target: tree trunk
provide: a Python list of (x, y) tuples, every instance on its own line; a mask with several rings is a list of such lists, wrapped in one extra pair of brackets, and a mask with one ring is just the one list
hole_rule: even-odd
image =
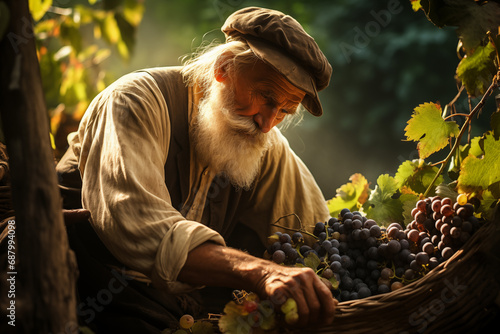
[(15, 222), (15, 230), (16, 242), (15, 246), (16, 266), (8, 269), (13, 273), (9, 277), (15, 277), (15, 297), (10, 299), (15, 301), (15, 326), (12, 331), (19, 333), (70, 333), (77, 332), (75, 287), (76, 275), (76, 260), (69, 247), (61, 209), (61, 201), (58, 189), (49, 135), (49, 126), (36, 51), (28, 0), (0, 0), (1, 9), (8, 8), (10, 13), (8, 27), (0, 42), (0, 114), (8, 152), (12, 187), (12, 199), (16, 217)]

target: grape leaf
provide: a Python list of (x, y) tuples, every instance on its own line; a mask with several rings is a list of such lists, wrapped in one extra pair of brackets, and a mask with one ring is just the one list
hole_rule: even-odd
[(339, 287), (339, 283), (335, 277), (336, 276), (334, 276), (329, 279), (328, 279), (332, 285), (333, 289), (337, 290)]
[(458, 78), (460, 79), (467, 90), (469, 96), (474, 97), (480, 96), (484, 94), (490, 85), (493, 77), (496, 73), (496, 67), (494, 63), (494, 58), (496, 54), (495, 49), (491, 43), (488, 43), (485, 47), (479, 46), (475, 49), (473, 53), (466, 56), (461, 60), (456, 70)]
[(491, 118), (490, 124), (493, 131), (493, 136), (496, 138), (494, 139), (499, 139), (500, 137), (500, 110), (495, 111), (497, 112), (492, 113)]
[(412, 210), (414, 209), (417, 202), (420, 198), (417, 194), (413, 193), (404, 193), (400, 196), (399, 200), (402, 202), (403, 206), (403, 217), (405, 226), (412, 222), (413, 218), (411, 214)]
[(367, 217), (375, 220), (380, 224), (389, 224), (396, 221), (402, 221), (402, 214), (403, 210), (401, 200), (392, 198), (398, 191), (398, 182), (392, 177), (387, 174), (383, 174), (378, 177), (376, 187), (372, 192), (367, 202), (363, 205), (363, 209)]
[(337, 189), (337, 195), (328, 201), (327, 200), (327, 205), (329, 209), (331, 217), (337, 217), (342, 209), (347, 208), (353, 211), (358, 209), (358, 207), (364, 203), (368, 197), (368, 182), (362, 174), (357, 173), (352, 175), (349, 179), (351, 182), (344, 185)]
[(486, 134), (483, 141), (484, 153), (483, 157), (481, 158), (471, 155), (464, 159), (461, 166), (461, 173), (458, 179), (458, 188), (464, 192), (469, 192), (488, 189), (489, 186), (500, 181), (500, 140), (495, 140), (492, 134)]
[(304, 262), (305, 266), (310, 268), (316, 271), (318, 266), (321, 262), (319, 258), (315, 253), (311, 252), (304, 258)]
[(405, 134), (408, 140), (418, 141), (417, 149), (418, 149), (420, 158), (424, 159), (431, 154), (440, 150), (446, 146), (450, 137), (453, 137), (457, 135), (459, 131), (458, 125), (453, 121), (445, 121), (441, 116), (441, 107), (434, 103), (424, 103), (415, 108), (414, 112), (405, 129)]
[(484, 153), (484, 148), (483, 150), (484, 145), (483, 141), (485, 140), (481, 137), (475, 137), (473, 138), (472, 138), (470, 143), (469, 154), (478, 157), (482, 156)]
[(486, 190), (482, 193), (482, 197), (480, 206), (478, 210), (482, 215), (485, 219), (492, 220), (494, 215), (494, 211), (495, 206), (499, 204), (500, 200), (493, 195), (491, 191), (487, 190)]
[(463, 161), (467, 156), (472, 155), (479, 157), (484, 154), (482, 146), (483, 146), (483, 137), (473, 137), (468, 144), (459, 146), (454, 155), (450, 161), (450, 164), (448, 170), (448, 176), (455, 181), (458, 177), (460, 172), (460, 168)]
[(438, 27), (451, 26), (458, 26), (457, 33), (463, 44), (467, 52), (473, 50), (480, 45), (486, 36), (487, 31), (496, 32), (500, 23), (500, 6), (499, 2), (489, 1), (453, 0), (421, 0), (420, 3), (428, 19)]
[[(407, 160), (400, 165), (397, 172), (395, 176), (399, 189), (405, 186), (407, 187), (416, 193), (423, 194), (430, 184), (438, 171), (438, 168), (425, 163), (422, 160), (412, 161)], [(435, 184), (439, 184), (443, 182), (443, 177), (439, 176), (435, 183)]]

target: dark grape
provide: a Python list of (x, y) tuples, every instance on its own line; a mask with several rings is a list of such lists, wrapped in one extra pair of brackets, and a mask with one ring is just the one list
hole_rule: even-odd
[(387, 249), (389, 253), (394, 255), (398, 253), (399, 252), (401, 248), (401, 244), (396, 240), (390, 240), (387, 245)]
[(302, 234), (299, 232), (295, 232), (292, 236), (292, 241), (295, 243), (304, 242), (304, 238)]
[(443, 258), (443, 259), (447, 260), (452, 256), (454, 252), (453, 251), (450, 247), (445, 247), (441, 252), (441, 254)]
[(428, 242), (424, 244), (422, 248), (422, 251), (428, 254), (428, 255), (432, 255), (434, 252), (434, 245), (430, 242)]
[(285, 253), (281, 250), (277, 250), (273, 253), (272, 257), (273, 261), (279, 264), (284, 263), (286, 257)]
[(420, 265), (424, 265), (428, 264), (430, 258), (428, 253), (424, 252), (420, 252), (416, 254), (415, 261)]
[(316, 223), (313, 234), (317, 236), (322, 232), (326, 231), (325, 230), (325, 224), (323, 222), (319, 222), (317, 223)]

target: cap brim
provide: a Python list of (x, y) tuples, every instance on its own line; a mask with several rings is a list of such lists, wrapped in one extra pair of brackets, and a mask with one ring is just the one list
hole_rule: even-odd
[(285, 53), (275, 46), (265, 41), (246, 34), (244, 38), (255, 54), (265, 63), (271, 66), (284, 76), (289, 82), (306, 93), (305, 97), (302, 101), (302, 105), (314, 116), (321, 116), (323, 112), (314, 81), (308, 72), (294, 59), (286, 55)]

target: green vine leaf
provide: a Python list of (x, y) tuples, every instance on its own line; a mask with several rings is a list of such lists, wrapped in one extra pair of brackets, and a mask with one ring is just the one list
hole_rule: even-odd
[(495, 140), (492, 134), (486, 134), (483, 141), (484, 155), (480, 158), (470, 154), (462, 163), (461, 168), (461, 173), (458, 179), (458, 188), (464, 192), (470, 192), (488, 189), (493, 184), (500, 181), (500, 140)]
[(418, 142), (417, 148), (421, 159), (424, 159), (433, 153), (438, 151), (445, 147), (448, 143), (450, 138), (458, 135), (459, 131), (458, 125), (453, 121), (445, 121), (441, 116), (442, 109), (438, 104), (432, 103), (424, 103), (415, 108), (414, 112), (405, 129), (405, 134), (408, 140), (412, 140)]
[(414, 209), (416, 204), (420, 198), (417, 194), (412, 193), (408, 193), (406, 194), (402, 194), (399, 199), (402, 202), (403, 206), (403, 221), (405, 225), (405, 226), (412, 222), (414, 218), (411, 214), (412, 210)]
[(32, 16), (35, 21), (39, 21), (45, 14), (52, 5), (52, 0), (29, 0), (29, 5)]
[(487, 219), (489, 220), (493, 220), (495, 206), (499, 204), (500, 200), (492, 194), (492, 192), (488, 190), (487, 190), (482, 193), (482, 197), (480, 206), (478, 211), (481, 212), (482, 216)]
[(490, 43), (485, 46), (478, 46), (473, 53), (465, 56), (460, 62), (457, 68), (457, 75), (467, 90), (468, 94), (472, 97), (480, 96), (484, 94), (490, 85), (493, 77), (496, 73), (496, 67), (494, 63), (494, 58), (496, 54), (494, 46)]
[[(413, 191), (418, 194), (423, 194), (426, 190), (432, 181), (439, 169), (423, 162), (422, 160), (411, 161), (407, 160), (400, 165), (394, 179), (398, 182), (398, 188), (407, 187)], [(439, 176), (435, 184), (439, 184), (443, 182), (443, 177)]]
[(402, 212), (403, 214), (402, 202), (398, 199), (393, 198), (397, 193), (399, 188), (398, 183), (395, 179), (387, 174), (383, 174), (378, 177), (376, 187), (372, 192), (367, 202), (363, 205), (363, 209), (366, 213), (367, 217), (373, 219), (379, 223), (384, 225), (389, 224), (395, 221), (402, 221)]
[(430, 21), (440, 28), (446, 26), (458, 26), (457, 33), (467, 53), (471, 52), (482, 43), (486, 36), (487, 31), (496, 32), (500, 23), (500, 3), (492, 1), (452, 0), (444, 1), (442, 0), (421, 0), (420, 2), (427, 17)]
[(310, 268), (314, 270), (315, 272), (317, 269), (317, 268), (321, 262), (319, 258), (315, 253), (311, 252), (304, 258), (304, 262), (305, 266)]
[(349, 179), (351, 182), (344, 185), (337, 189), (337, 195), (328, 201), (327, 204), (331, 216), (334, 217), (338, 216), (338, 215), (342, 209), (347, 208), (352, 211), (356, 210), (365, 202), (368, 197), (368, 182), (362, 174), (357, 173), (352, 175)]

